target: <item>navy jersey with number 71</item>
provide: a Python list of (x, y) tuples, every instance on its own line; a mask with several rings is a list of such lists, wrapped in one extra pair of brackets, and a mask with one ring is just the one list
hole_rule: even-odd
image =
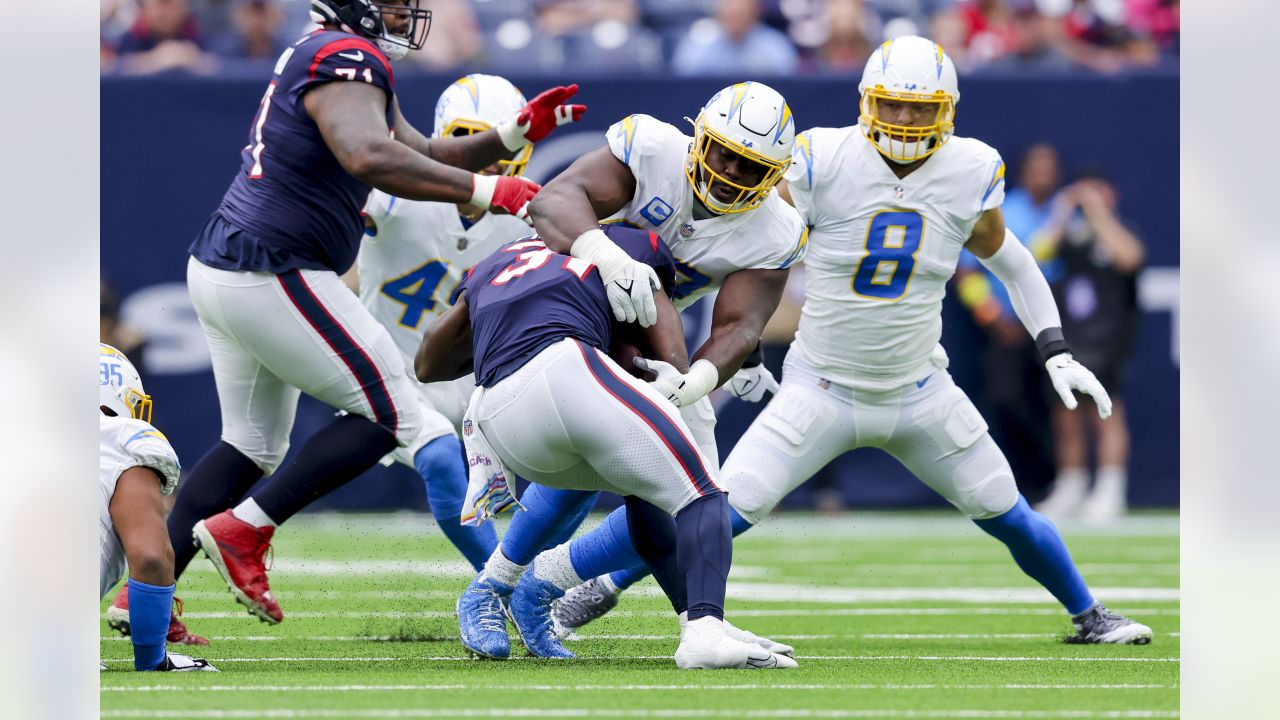
[(226, 270), (282, 273), (295, 269), (346, 271), (355, 261), (363, 231), (360, 214), (371, 187), (345, 171), (331, 151), (303, 103), (308, 91), (330, 82), (368, 83), (386, 92), (385, 116), (388, 128), (394, 133), (393, 73), (385, 55), (369, 40), (346, 32), (317, 30), (296, 41), (282, 53), (248, 131), (248, 142), (241, 152), (242, 164), (220, 204), (188, 252), (207, 266)]
[[(511, 374), (548, 346), (569, 336), (607, 352), (610, 347), (614, 317), (597, 269), (587, 261), (549, 250), (541, 239), (531, 238), (504, 246), (474, 266), (459, 288), (466, 291), (473, 337), (475, 373), (478, 385), (490, 387)], [(675, 283), (675, 261), (668, 247), (651, 231), (612, 225), (605, 230), (612, 240), (633, 258), (653, 267), (668, 293)]]

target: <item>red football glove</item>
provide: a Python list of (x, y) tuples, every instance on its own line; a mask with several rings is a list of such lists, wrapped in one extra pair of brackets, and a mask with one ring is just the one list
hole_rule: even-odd
[(509, 150), (514, 151), (543, 139), (559, 126), (578, 121), (587, 109), (583, 104), (563, 104), (579, 90), (577, 84), (552, 88), (541, 93), (531, 101), (514, 117), (501, 124), (497, 129), (504, 144)]
[(532, 225), (528, 215), (528, 205), (541, 188), (539, 184), (521, 177), (473, 175), (473, 194), (469, 204), (482, 209), (503, 214), (510, 214)]

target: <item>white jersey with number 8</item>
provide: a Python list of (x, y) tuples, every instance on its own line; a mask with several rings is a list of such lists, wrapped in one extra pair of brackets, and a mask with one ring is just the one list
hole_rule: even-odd
[(858, 127), (812, 129), (798, 136), (793, 163), (786, 177), (795, 206), (811, 230), (806, 265), (806, 297), (794, 347), (803, 360), (832, 382), (855, 389), (886, 390), (901, 387), (948, 365), (941, 345), (941, 304), (963, 247), (982, 212), (1000, 206), (1004, 197), (1004, 164), (996, 150), (975, 139), (953, 137), (907, 177), (898, 179)]

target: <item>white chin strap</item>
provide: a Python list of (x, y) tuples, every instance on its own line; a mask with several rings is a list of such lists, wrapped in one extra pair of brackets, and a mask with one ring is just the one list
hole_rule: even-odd
[(393, 42), (380, 38), (376, 40), (376, 44), (383, 53), (392, 61), (400, 60), (406, 56), (409, 50), (408, 46), (403, 44)]
[[(936, 138), (930, 138), (925, 140), (909, 142), (897, 141), (892, 140), (887, 133), (877, 132), (876, 144), (882, 151), (885, 157), (898, 164), (909, 164), (921, 158), (928, 149), (928, 143), (936, 140)], [(901, 156), (910, 159), (900, 159)]]

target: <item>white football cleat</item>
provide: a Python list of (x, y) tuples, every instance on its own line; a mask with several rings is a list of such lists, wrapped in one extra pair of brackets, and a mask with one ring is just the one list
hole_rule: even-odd
[(164, 661), (156, 670), (171, 672), (219, 672), (219, 670), (203, 658), (195, 658), (177, 653), (167, 652)]
[(723, 621), (713, 617), (707, 616), (686, 623), (682, 631), (682, 639), (675, 655), (676, 666), (682, 669), (777, 669), (795, 668), (799, 665), (793, 658), (771, 652), (759, 646), (732, 639), (726, 632)]
[[(747, 630), (736, 627), (726, 620), (722, 620), (723, 628), (726, 635), (732, 639), (751, 645), (756, 645), (770, 652), (794, 658), (794, 647), (759, 636)], [(680, 613), (679, 617), (682, 640), (688, 623), (686, 613)]]

